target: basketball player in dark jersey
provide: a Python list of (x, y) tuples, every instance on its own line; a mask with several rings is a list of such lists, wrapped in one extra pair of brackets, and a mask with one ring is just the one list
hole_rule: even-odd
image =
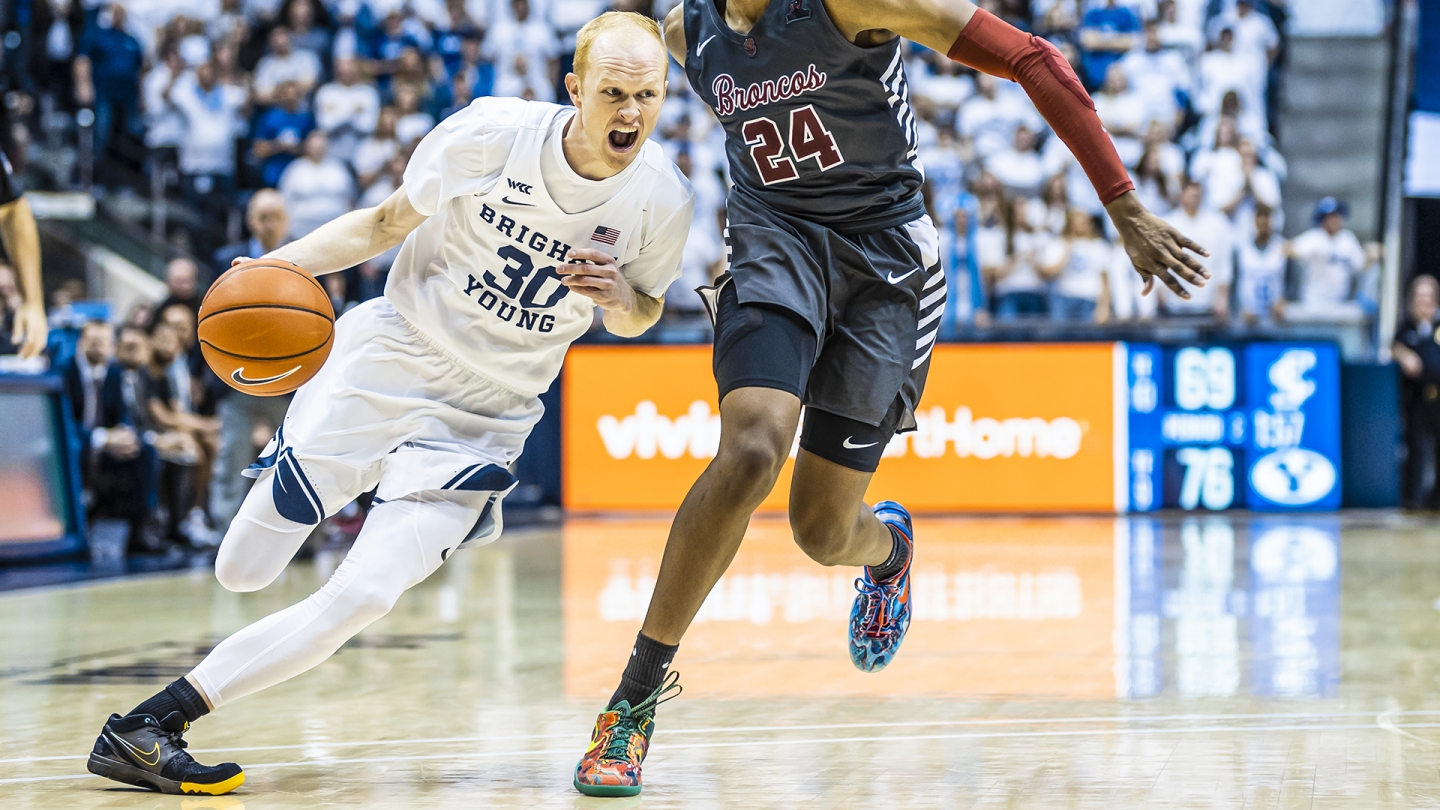
[(665, 18), (666, 44), (724, 127), (732, 187), (727, 202), (730, 272), (705, 295), (715, 321), (714, 370), (719, 389), (722, 430), (717, 456), (691, 489), (674, 520), (648, 612), (618, 689), (597, 722), (590, 747), (576, 768), (574, 786), (588, 795), (623, 796), (641, 791), (640, 767), (653, 731), (656, 705), (678, 691), (675, 673), (666, 674), (681, 637), (736, 553), (752, 513), (773, 488), (806, 407), (789, 502), (794, 538), (821, 565), (865, 565), (850, 621), (850, 655), (857, 668), (873, 672), (890, 663), (909, 625), (912, 528), (907, 510), (892, 501), (866, 507), (863, 495), (893, 433), (912, 429), (946, 297), (935, 229), (923, 209), (915, 115), (910, 106), (899, 36), (990, 74), (1018, 82), (1081, 164), (1106, 205), (1148, 293), (1157, 277), (1183, 298), (1190, 297), (1180, 281), (1202, 286), (1208, 273), (1185, 251), (1206, 252), (1143, 208), (1086, 91), (1058, 50), (962, 0), (684, 0)]
[[(46, 348), (48, 333), (41, 278), (40, 244), (35, 219), (4, 150), (0, 148), (0, 240), (18, 277), (23, 303), (14, 314), (8, 337), (17, 353), (24, 358), (35, 358)], [(9, 142), (9, 117), (0, 112), (0, 142)]]

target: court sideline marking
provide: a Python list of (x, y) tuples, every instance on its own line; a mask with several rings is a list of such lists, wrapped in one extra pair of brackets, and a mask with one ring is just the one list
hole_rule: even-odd
[[(948, 734), (761, 740), (749, 740), (652, 746), (652, 751), (671, 751), (736, 747), (806, 745), (883, 742), (910, 742), (935, 740), (1041, 738), (1050, 737), (1117, 736), (1298, 731), (1390, 731), (1376, 723), (1360, 724), (1188, 727), (1141, 729), (1110, 729), (1017, 732), (976, 732)], [(245, 766), (250, 771), (293, 767), (473, 759), (482, 758), (574, 755), (574, 748), (519, 751), (457, 752), (438, 754), (338, 759), (322, 757), (294, 761), (267, 763)], [(32, 783), (92, 778), (92, 773), (0, 779), (0, 785)], [(1440, 723), (1395, 724), (1393, 728), (1440, 728)]]
[[(667, 729), (665, 735), (808, 731), (875, 728), (906, 728), (1017, 725), (1050, 725), (1119, 722), (1139, 722), (1204, 721), (1337, 719), (1351, 717), (1372, 717), (1374, 712), (1309, 712), (1151, 715), (1118, 715), (1051, 718), (963, 718), (954, 720), (749, 726)], [(573, 738), (576, 734), (555, 733), (505, 736), (477, 736), (399, 739), (317, 741), (293, 744), (190, 749), (192, 754), (202, 754), (273, 750), (291, 750), (318, 747), (362, 747), (380, 745), (415, 745), (472, 742), (503, 742), (525, 740)], [(11, 764), (78, 759), (80, 754), (58, 755), (0, 759), (0, 764)], [(1390, 711), (1376, 717), (1407, 717), (1440, 715), (1440, 710)]]

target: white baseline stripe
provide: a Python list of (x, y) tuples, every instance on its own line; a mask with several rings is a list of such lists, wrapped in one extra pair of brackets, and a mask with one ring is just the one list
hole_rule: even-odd
[[(1015, 732), (975, 732), (944, 734), (751, 740), (652, 746), (651, 751), (662, 751), (763, 746), (820, 745), (874, 742), (908, 742), (934, 740), (1066, 737), (1097, 737), (1293, 731), (1392, 731), (1402, 728), (1440, 728), (1440, 723), (1395, 724), (1387, 727), (1369, 723), (1359, 724), (1243, 726), (1218, 726), (1138, 729), (1107, 729)], [(339, 759), (317, 758), (295, 761), (268, 763), (246, 766), (250, 770), (294, 767), (445, 760), (465, 760), (485, 758), (570, 755), (576, 753), (573, 748), (519, 751), (467, 752), (419, 755)], [(80, 774), (0, 779), (0, 785), (91, 778), (91, 773)]]
[[(816, 724), (739, 726), (666, 729), (665, 735), (752, 733), (900, 728), (983, 727), (1026, 725), (1036, 726), (1115, 723), (1206, 722), (1232, 722), (1246, 720), (1281, 720), (1295, 722), (1310, 720), (1332, 720), (1360, 717), (1440, 717), (1440, 710), (1411, 710), (1407, 711), (1387, 711), (1379, 715), (1372, 712), (1306, 712), (1150, 715), (1107, 715), (1051, 718), (970, 718), (953, 720)], [(360, 747), (380, 745), (414, 745), (477, 742), (498, 742), (574, 738), (576, 733), (543, 734), (336, 741), (316, 741), (294, 744), (187, 749), (193, 754), (204, 754), (272, 750), (294, 750), (315, 747)], [(85, 759), (89, 754), (0, 759), (0, 764)]]

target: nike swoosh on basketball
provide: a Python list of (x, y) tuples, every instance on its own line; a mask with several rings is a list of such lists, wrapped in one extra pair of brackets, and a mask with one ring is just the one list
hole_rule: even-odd
[[(160, 747), (158, 741), (154, 744), (153, 749), (148, 752), (142, 751), (119, 736), (111, 734), (111, 739), (120, 743), (146, 765), (153, 766), (159, 763), (160, 755)], [(153, 756), (153, 760), (146, 758)]]
[(902, 281), (917, 272), (919, 268), (915, 268), (910, 271), (897, 277), (892, 272), (887, 275), (887, 280), (892, 284), (896, 284)]
[(535, 207), (534, 203), (523, 202), (512, 200), (507, 195), (502, 197), (502, 202), (512, 205), (531, 207)]
[(875, 446), (879, 442), (873, 442), (866, 444), (857, 444), (852, 442), (853, 437), (848, 437), (842, 442), (842, 446), (847, 449), (861, 449)]
[(244, 367), (242, 366), (234, 370), (231, 376), (232, 380), (238, 384), (248, 386), (256, 386), (276, 382), (284, 379), (300, 370), (301, 366), (297, 366), (281, 374), (269, 377), (256, 379), (248, 378), (243, 375)]
[(696, 50), (696, 57), (700, 56), (707, 45), (719, 35), (712, 35), (699, 45)]

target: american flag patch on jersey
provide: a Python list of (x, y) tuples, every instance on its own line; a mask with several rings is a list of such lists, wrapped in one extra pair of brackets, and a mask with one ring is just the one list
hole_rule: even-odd
[(603, 226), (596, 228), (592, 236), (592, 241), (614, 246), (621, 234), (620, 230)]

